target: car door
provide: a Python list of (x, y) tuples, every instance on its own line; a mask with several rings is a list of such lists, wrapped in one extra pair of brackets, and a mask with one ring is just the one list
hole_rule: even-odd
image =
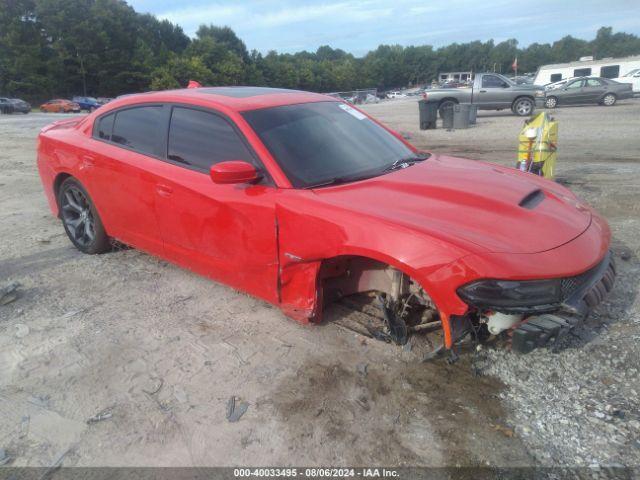
[(511, 103), (508, 93), (509, 86), (503, 79), (496, 75), (486, 74), (482, 76), (480, 89), (479, 89), (477, 97), (473, 98), (475, 103), (484, 108), (505, 108), (510, 107)]
[(275, 204), (277, 190), (266, 176), (259, 184), (214, 184), (209, 173), (212, 165), (221, 161), (238, 160), (249, 162), (264, 172), (262, 166), (243, 136), (231, 120), (215, 111), (187, 106), (173, 106), (166, 136), (166, 162), (159, 162), (155, 171), (158, 177), (156, 188), (156, 210), (167, 258), (195, 271), (219, 280), (272, 302), (277, 302), (277, 281), (278, 273)]
[(586, 103), (597, 103), (604, 95), (607, 89), (606, 84), (602, 81), (598, 79), (594, 78), (585, 79), (584, 87), (582, 87), (581, 102)]
[(562, 90), (561, 94), (558, 96), (559, 100), (559, 103), (568, 105), (573, 104), (577, 104), (582, 102), (582, 87), (584, 83), (584, 79), (578, 79), (568, 83)]
[(90, 143), (81, 154), (80, 167), (83, 182), (88, 183), (89, 191), (95, 202), (109, 235), (125, 243), (146, 251), (161, 255), (163, 251), (163, 245), (157, 220), (155, 214), (155, 196), (157, 179), (153, 173), (153, 169), (158, 160), (162, 147), (160, 143), (166, 115), (164, 106), (156, 104), (127, 107), (98, 117), (95, 122)]

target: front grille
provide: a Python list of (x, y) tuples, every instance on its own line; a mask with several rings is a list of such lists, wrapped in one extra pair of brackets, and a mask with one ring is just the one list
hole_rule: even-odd
[(593, 280), (593, 275), (597, 273), (601, 267), (603, 263), (609, 261), (609, 259), (607, 255), (600, 263), (583, 273), (573, 277), (569, 277), (561, 279), (561, 294), (563, 299), (567, 299), (587, 283)]
[(583, 273), (574, 277), (563, 278), (560, 283), (560, 290), (564, 301), (577, 292), (595, 283), (605, 282), (607, 291), (611, 290), (615, 276), (615, 267), (611, 258), (608, 254), (600, 263)]

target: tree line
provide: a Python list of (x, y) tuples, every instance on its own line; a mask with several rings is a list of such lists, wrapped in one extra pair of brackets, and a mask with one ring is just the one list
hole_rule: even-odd
[(122, 0), (0, 0), (0, 94), (35, 99), (74, 95), (111, 96), (142, 91), (184, 87), (191, 78), (205, 85), (258, 85), (326, 92), (371, 88), (386, 89), (432, 82), (440, 71), (493, 71), (510, 73), (513, 60), (517, 57), (519, 72), (534, 72), (540, 65), (577, 60), (581, 56), (592, 55), (597, 58), (626, 56), (640, 53), (640, 38), (636, 35), (612, 31), (611, 27), (600, 27), (594, 40), (588, 41), (568, 36), (552, 43), (537, 43), (521, 48), (516, 40), (457, 43), (438, 48), (429, 45), (419, 46), (381, 45), (359, 58), (340, 49), (322, 46), (314, 52), (303, 51), (291, 54), (271, 51), (264, 55), (256, 50), (249, 51), (243, 41), (228, 27), (202, 25), (190, 39), (179, 26), (149, 14), (140, 14)]

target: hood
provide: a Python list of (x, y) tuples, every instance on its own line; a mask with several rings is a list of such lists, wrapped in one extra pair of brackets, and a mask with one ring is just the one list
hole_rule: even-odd
[(352, 211), (357, 214), (370, 216), (392, 224), (400, 225), (431, 237), (444, 240), (474, 252), (517, 253), (536, 253), (552, 249), (571, 241), (587, 229), (591, 221), (591, 210), (581, 204), (568, 190), (553, 182), (507, 168), (476, 161), (433, 155), (428, 159), (413, 166), (378, 177), (340, 186), (320, 188), (314, 190), (318, 200)]

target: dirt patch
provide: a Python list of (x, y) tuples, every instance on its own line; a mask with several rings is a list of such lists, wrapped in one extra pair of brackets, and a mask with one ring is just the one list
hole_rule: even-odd
[[(341, 452), (341, 459), (348, 465), (372, 464), (384, 458), (399, 466), (438, 464), (468, 466), (490, 465), (497, 460), (501, 464), (520, 465), (529, 464), (531, 460), (522, 444), (513, 435), (513, 429), (503, 423), (505, 416), (498, 396), (504, 387), (497, 379), (473, 376), (470, 359), (466, 358), (455, 365), (447, 365), (443, 362), (403, 365), (399, 368), (392, 368), (382, 365), (348, 368), (339, 363), (329, 363), (313, 360), (304, 364), (291, 376), (284, 379), (276, 390), (283, 393), (273, 400), (274, 411), (295, 440), (317, 438), (319, 447), (325, 441)], [(478, 441), (491, 443), (500, 454), (500, 460), (476, 447)], [(368, 444), (368, 450), (356, 449), (353, 445)]]

